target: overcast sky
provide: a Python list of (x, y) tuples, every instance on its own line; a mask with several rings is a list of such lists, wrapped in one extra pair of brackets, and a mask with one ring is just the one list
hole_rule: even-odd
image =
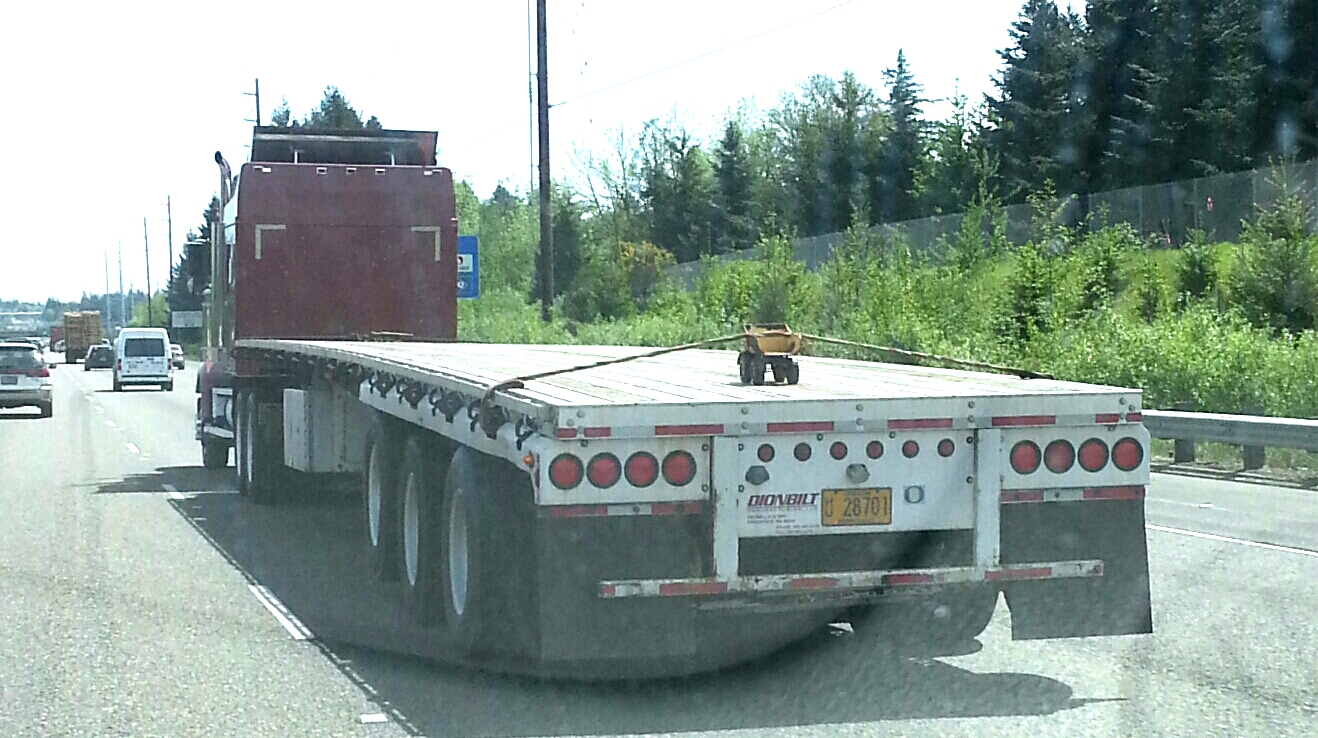
[[(337, 85), (359, 111), (377, 116), (388, 127), (439, 131), (439, 160), (486, 197), (498, 182), (524, 192), (530, 176), (527, 0), (432, 0), (394, 3), (17, 3), (6, 8), (0, 39), (6, 174), (0, 182), (0, 299), (72, 298), (105, 289), (103, 253), (110, 251), (112, 290), (117, 289), (116, 247), (122, 241), (125, 284), (146, 285), (142, 217), (150, 240), (152, 285), (160, 289), (168, 273), (166, 196), (173, 197), (175, 255), (215, 190), (214, 150), (221, 149), (236, 168), (246, 157), (255, 100), (245, 95), (259, 76), (264, 117), (285, 97), (298, 117), (317, 103), (326, 85)], [(749, 99), (762, 110), (812, 74), (854, 71), (862, 82), (878, 88), (901, 47), (928, 98), (947, 98), (956, 88), (976, 99), (989, 89), (1020, 0), (665, 0), (549, 0), (550, 102), (563, 101), (791, 23), (762, 37), (636, 82), (556, 107), (551, 116), (552, 166), (557, 176), (574, 163), (574, 152), (606, 149), (609, 131), (634, 131), (647, 119), (676, 114), (700, 135), (710, 135), (727, 112)], [(929, 106), (934, 117), (947, 112), (944, 103)]]

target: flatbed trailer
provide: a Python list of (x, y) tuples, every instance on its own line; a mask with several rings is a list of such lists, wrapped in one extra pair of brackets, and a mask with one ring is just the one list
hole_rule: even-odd
[(802, 356), (795, 385), (743, 386), (733, 351), (691, 350), (650, 357), (635, 347), (465, 344), (449, 342), (246, 339), (235, 342), (237, 373), (228, 392), (213, 392), (211, 413), (234, 428), (240, 488), (259, 502), (275, 501), (283, 488), (319, 473), (361, 473), (363, 537), (375, 578), (397, 581), (406, 612), (454, 660), (523, 663), (560, 673), (673, 674), (724, 666), (773, 650), (844, 614), (860, 627), (889, 628), (915, 640), (966, 640), (982, 632), (1003, 592), (1017, 639), (1152, 632), (1142, 498), (1150, 475), (1139, 390), (948, 369)]

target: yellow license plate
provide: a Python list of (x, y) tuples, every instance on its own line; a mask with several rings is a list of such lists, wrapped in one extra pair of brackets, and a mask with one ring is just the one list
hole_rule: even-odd
[(891, 524), (892, 508), (892, 493), (890, 488), (863, 488), (865, 489), (823, 490), (821, 504), (821, 522), (823, 526), (875, 525), (884, 525)]

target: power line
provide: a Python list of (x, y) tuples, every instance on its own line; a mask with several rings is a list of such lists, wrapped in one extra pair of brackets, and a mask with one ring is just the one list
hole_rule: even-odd
[(581, 94), (553, 104), (549, 107), (557, 107), (621, 87), (646, 78), (704, 58), (777, 32), (792, 26), (830, 12), (854, 2), (856, 0), (845, 0), (845, 1), (771, 29), (689, 58), (598, 89)]

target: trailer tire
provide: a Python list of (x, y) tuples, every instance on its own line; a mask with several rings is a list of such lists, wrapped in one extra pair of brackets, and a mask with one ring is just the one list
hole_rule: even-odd
[(442, 552), (439, 519), (444, 485), (440, 468), (434, 459), (422, 433), (411, 433), (403, 448), (401, 470), (397, 481), (398, 514), (400, 537), (400, 559), (405, 610), (412, 621), (423, 626), (434, 625), (442, 617), (440, 559)]
[(234, 392), (234, 402), (232, 411), (234, 432), (234, 452), (236, 488), (241, 495), (247, 495), (251, 471), (248, 459), (251, 442), (249, 437), (250, 431), (247, 426), (248, 418), (246, 410), (248, 395), (246, 391), (238, 390)]
[(400, 544), (401, 519), (399, 507), (402, 492), (399, 482), (404, 442), (403, 433), (397, 421), (382, 413), (374, 412), (368, 429), (363, 455), (361, 500), (363, 528), (370, 570), (374, 578), (380, 581), (396, 581), (401, 577)]
[(122, 391), (122, 385), (118, 376), (117, 375), (113, 377), (112, 384), (112, 391), (117, 393)]
[(209, 470), (214, 470), (223, 468), (228, 465), (229, 449), (228, 444), (220, 441), (210, 440), (201, 440), (202, 451), (203, 467)]
[(990, 623), (998, 602), (997, 588), (977, 587), (972, 589), (950, 593), (944, 596), (861, 608), (853, 612), (851, 622), (855, 630), (898, 635), (902, 640), (902, 646), (923, 654), (938, 654), (952, 648), (966, 644), (980, 636)]
[(442, 572), (442, 599), (446, 624), (451, 637), (463, 656), (473, 655), (482, 649), (487, 632), (491, 625), (491, 604), (494, 598), (491, 538), (493, 521), (488, 514), (490, 498), (489, 471), (480, 454), (466, 447), (460, 447), (454, 454), (445, 477), (441, 520), (444, 548), (440, 561)]
[(254, 391), (249, 397), (247, 405), (248, 431), (251, 442), (248, 448), (249, 455), (247, 461), (249, 471), (248, 486), (248, 495), (254, 503), (262, 505), (274, 504), (278, 501), (285, 478), (283, 463), (283, 430), (279, 404), (261, 403), (259, 397)]

